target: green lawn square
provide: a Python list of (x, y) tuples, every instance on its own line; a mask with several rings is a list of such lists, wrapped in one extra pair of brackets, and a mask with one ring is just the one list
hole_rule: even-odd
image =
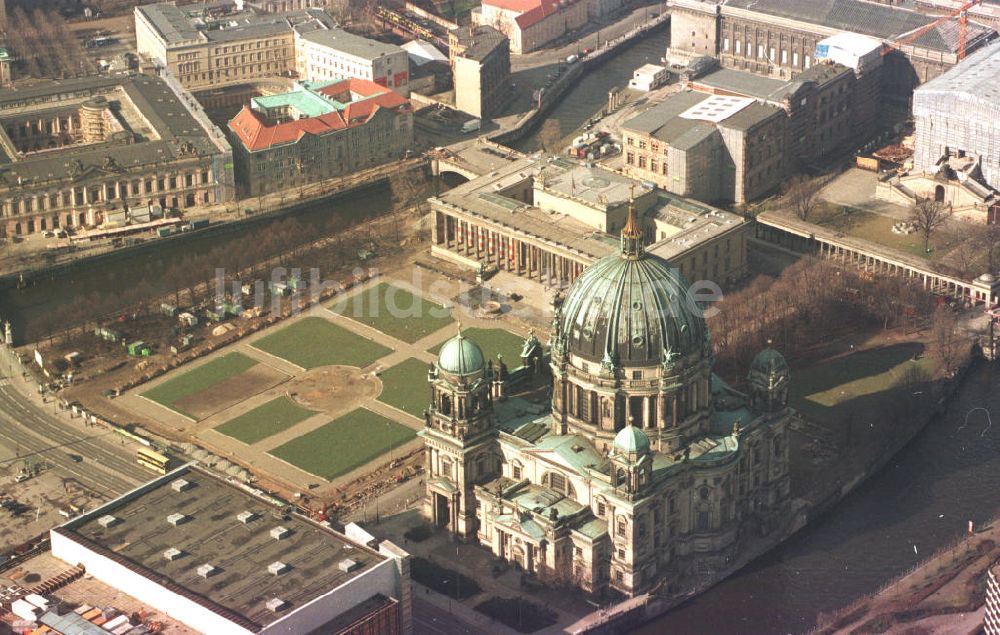
[(449, 310), (436, 303), (398, 287), (385, 283), (381, 283), (353, 294), (343, 299), (339, 299), (328, 307), (332, 311), (372, 327), (386, 334), (408, 343), (412, 343), (452, 323), (453, 319)]
[[(463, 336), (479, 345), (483, 352), (486, 360), (492, 360), (495, 367), (497, 363), (497, 354), (502, 354), (504, 362), (510, 371), (522, 365), (520, 356), (525, 339), (503, 329), (466, 328), (462, 330)], [(437, 355), (444, 343), (429, 349), (430, 353)]]
[(212, 386), (246, 371), (257, 364), (255, 360), (241, 353), (233, 352), (213, 360), (185, 373), (167, 380), (142, 394), (142, 396), (154, 401), (183, 414), (187, 415), (173, 405), (176, 401), (202, 391)]
[(933, 357), (925, 354), (925, 347), (920, 343), (907, 342), (858, 351), (796, 371), (792, 376), (789, 386), (789, 404), (811, 419), (836, 424), (846, 421), (858, 404), (869, 403), (893, 389), (904, 376), (907, 366), (917, 366), (930, 377), (934, 372), (935, 362)]
[(308, 472), (328, 480), (348, 472), (405, 443), (415, 436), (415, 431), (370, 411), (361, 408), (348, 413), (311, 432), (301, 436), (270, 451), (272, 455)]
[(422, 417), (424, 409), (428, 408), (430, 401), (430, 389), (427, 379), (428, 363), (414, 358), (409, 358), (379, 374), (383, 387), (378, 400), (415, 416)]
[(367, 339), (320, 317), (306, 317), (289, 326), (255, 341), (252, 345), (256, 348), (289, 361), (303, 368), (308, 369), (330, 365), (342, 365), (362, 368), (392, 352), (392, 349)]
[(285, 430), (317, 413), (300, 406), (287, 397), (281, 396), (228, 421), (214, 429), (219, 432), (248, 444), (252, 444)]

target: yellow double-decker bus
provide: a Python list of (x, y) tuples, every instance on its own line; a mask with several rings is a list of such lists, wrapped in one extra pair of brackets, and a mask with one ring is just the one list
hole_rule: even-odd
[(170, 463), (170, 459), (165, 455), (150, 449), (144, 448), (140, 448), (137, 452), (136, 459), (138, 464), (157, 472), (161, 474), (165, 474), (169, 471)]

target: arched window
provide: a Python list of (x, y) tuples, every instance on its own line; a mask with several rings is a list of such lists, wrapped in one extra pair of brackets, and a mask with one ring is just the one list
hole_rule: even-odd
[(625, 516), (620, 516), (617, 518), (616, 531), (617, 535), (624, 536), (627, 532), (627, 520)]
[(443, 415), (451, 415), (451, 398), (447, 395), (441, 395), (441, 404), (440, 408)]

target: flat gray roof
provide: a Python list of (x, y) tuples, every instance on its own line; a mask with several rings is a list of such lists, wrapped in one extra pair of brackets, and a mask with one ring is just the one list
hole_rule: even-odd
[(613, 252), (619, 248), (617, 239), (571, 217), (561, 214), (553, 214), (498, 193), (537, 175), (547, 163), (545, 159), (526, 158), (515, 161), (491, 173), (458, 186), (438, 196), (440, 202), (453, 210), (503, 226), (576, 254), (583, 260), (594, 261)]
[[(687, 91), (673, 94), (659, 104), (628, 120), (622, 125), (622, 129), (650, 135), (681, 150), (693, 147), (716, 132), (716, 124), (698, 119), (689, 119), (678, 116), (692, 107), (712, 97), (711, 94), (694, 91)], [(775, 107), (753, 102), (717, 124), (722, 127), (745, 130), (782, 111)]]
[(466, 47), (461, 56), (468, 59), (481, 60), (488, 56), (491, 52), (506, 42), (507, 38), (503, 33), (489, 25), (481, 25), (474, 27), (461, 27), (450, 32), (454, 35), (462, 46)]
[(658, 199), (654, 211), (657, 219), (679, 229), (680, 231), (647, 247), (647, 251), (670, 261), (696, 245), (747, 225), (747, 221), (741, 216), (689, 199), (667, 192), (657, 190)]
[(404, 50), (398, 46), (359, 36), (337, 28), (330, 29), (319, 29), (306, 33), (301, 34), (302, 38), (312, 42), (326, 46), (360, 58), (371, 60)]
[[(225, 5), (232, 6), (231, 3), (215, 3), (191, 5), (179, 7), (173, 4), (161, 3), (141, 6), (135, 9), (143, 14), (167, 44), (185, 44), (193, 41), (212, 42), (223, 42), (280, 35), (290, 33), (294, 27), (302, 26), (303, 30), (333, 26), (333, 19), (322, 9), (302, 9), (277, 13), (257, 12), (251, 8), (238, 12), (225, 14), (215, 18), (205, 13), (209, 9)], [(316, 27), (310, 27), (310, 23), (317, 23)]]
[[(872, 36), (885, 40), (895, 40), (937, 19), (937, 16), (929, 16), (912, 10), (860, 0), (726, 0), (725, 6), (757, 12), (825, 26), (830, 28)], [(952, 52), (957, 51), (959, 38), (957, 20), (943, 22), (917, 39), (912, 44), (934, 50)], [(972, 42), (994, 30), (971, 22), (968, 25), (968, 41)]]
[(692, 84), (702, 84), (717, 89), (761, 99), (768, 99), (772, 95), (788, 85), (789, 81), (764, 77), (746, 72), (732, 69), (720, 69), (692, 80)]
[[(76, 541), (175, 592), (179, 592), (251, 630), (257, 630), (366, 571), (387, 558), (352, 541), (338, 533), (295, 514), (284, 515), (273, 505), (200, 469), (186, 465), (153, 486), (126, 495), (53, 530)], [(286, 601), (288, 608), (275, 614), (264, 604), (273, 597)], [(267, 569), (275, 561), (286, 564), (286, 572), (276, 575)], [(216, 568), (214, 574), (204, 577), (197, 570), (207, 563)], [(289, 530), (285, 537), (277, 540), (270, 532), (279, 526)], [(246, 511), (254, 512), (254, 518), (245, 524), (236, 517)], [(172, 514), (184, 514), (184, 520), (175, 525), (167, 520)], [(173, 561), (165, 557), (165, 551), (173, 548), (181, 552)], [(343, 571), (340, 565), (348, 560), (355, 562), (353, 570)], [(189, 486), (177, 492), (172, 485), (183, 479)], [(109, 515), (117, 519), (106, 527), (100, 520)]]
[[(71, 101), (76, 105), (85, 95), (104, 95), (112, 106), (124, 95), (150, 124), (159, 138), (124, 144), (111, 142), (74, 146), (30, 155), (15, 161), (1, 152), (0, 163), (6, 164), (8, 182), (16, 182), (17, 178), (33, 181), (60, 179), (67, 175), (71, 162), (80, 161), (84, 174), (89, 168), (100, 169), (111, 156), (122, 169), (159, 162), (165, 162), (182, 156), (186, 145), (193, 155), (212, 155), (218, 152), (208, 133), (161, 79), (147, 75), (121, 75), (109, 77), (93, 77), (48, 82), (25, 89), (0, 89), (0, 120), (15, 115), (12, 108), (25, 109), (32, 112), (59, 107), (60, 101)], [(36, 108), (29, 102), (37, 102)]]
[(196, 40), (200, 38), (199, 31), (187, 16), (185, 11), (173, 4), (162, 3), (139, 6), (135, 10), (143, 15), (167, 44)]
[(914, 99), (920, 99), (936, 93), (966, 94), (991, 103), (995, 105), (1000, 103), (1000, 41), (994, 41), (968, 57), (960, 64), (955, 66), (936, 78), (929, 81), (916, 89)]
[(600, 167), (593, 167), (560, 158), (556, 158), (547, 164), (541, 171), (544, 182), (540, 184), (536, 178), (535, 187), (567, 197), (571, 197), (582, 200), (596, 208), (609, 208), (628, 202), (632, 185), (635, 185), (635, 196), (638, 197), (650, 191), (636, 180)]

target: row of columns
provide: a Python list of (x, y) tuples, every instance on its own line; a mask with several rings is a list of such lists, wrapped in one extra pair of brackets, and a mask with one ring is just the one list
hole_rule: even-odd
[(811, 237), (803, 237), (783, 229), (757, 222), (757, 237), (761, 239), (801, 253), (813, 253), (821, 257), (874, 274), (893, 275), (919, 280), (924, 289), (959, 299), (975, 301), (992, 301), (983, 290), (976, 289), (969, 283), (950, 277), (916, 269), (907, 265), (888, 260), (878, 255), (865, 252), (819, 238)]
[(819, 240), (819, 253), (821, 257), (837, 261), (846, 266), (849, 265), (866, 272), (877, 274), (898, 276), (919, 279), (924, 289), (957, 298), (973, 300), (985, 300), (985, 298), (977, 298), (975, 290), (970, 285), (957, 280), (925, 272), (918, 271), (904, 265), (884, 259), (876, 255), (861, 252), (839, 245), (826, 242)]
[(81, 126), (77, 115), (65, 117), (56, 116), (49, 118), (27, 119), (21, 120), (13, 124), (8, 124), (6, 131), (8, 135), (12, 140), (16, 139), (29, 138), (42, 135), (57, 135), (64, 132), (71, 133)]
[(436, 211), (435, 244), (442, 246), (455, 253), (480, 262), (494, 264), (500, 269), (531, 279), (561, 287), (573, 283), (586, 266), (573, 259), (551, 252), (544, 248), (478, 224)]
[[(115, 200), (124, 200), (132, 196), (142, 196), (167, 192), (184, 193), (194, 187), (208, 185), (211, 180), (211, 173), (206, 171), (206, 178), (202, 179), (201, 171), (171, 175), (177, 178), (177, 187), (170, 188), (170, 176), (147, 176), (127, 181), (111, 181), (103, 183), (71, 187), (55, 192), (34, 194), (20, 198), (3, 199), (0, 203), (0, 215), (9, 216), (61, 209), (74, 206), (106, 203)], [(190, 174), (192, 185), (185, 185)], [(196, 204), (204, 201), (196, 200)]]
[[(625, 397), (625, 418), (631, 417), (631, 398), (642, 398), (641, 418), (634, 423), (637, 427), (649, 429), (655, 428), (664, 429), (675, 426), (684, 418), (702, 408), (708, 407), (709, 397), (708, 385), (705, 380), (699, 377), (671, 393), (661, 392), (651, 395), (634, 395)], [(598, 393), (585, 388), (579, 389), (572, 383), (566, 382), (570, 388), (567, 392), (567, 410), (574, 418), (592, 425), (600, 425), (607, 417), (603, 414), (605, 405)], [(590, 401), (587, 410), (590, 414), (590, 421), (583, 417), (584, 411), (580, 403), (581, 398)], [(605, 409), (611, 412), (611, 421), (615, 419), (613, 397), (603, 397), (610, 400), (611, 407)]]

